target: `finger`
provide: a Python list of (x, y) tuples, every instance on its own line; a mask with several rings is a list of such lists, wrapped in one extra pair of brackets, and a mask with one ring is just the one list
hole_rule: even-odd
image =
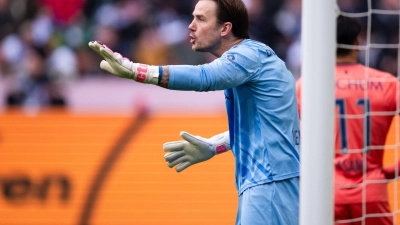
[(115, 74), (115, 72), (108, 62), (106, 60), (102, 60), (100, 64), (100, 68), (110, 73)]
[(171, 142), (167, 142), (163, 144), (163, 147), (164, 151), (168, 152), (175, 151), (180, 151), (184, 149), (185, 143), (188, 143), (185, 141), (175, 141)]
[(90, 41), (88, 44), (90, 48), (98, 54), (101, 55), (100, 48), (102, 45), (100, 42), (96, 41)]
[(200, 145), (198, 144), (203, 144), (204, 142), (200, 139), (187, 132), (183, 131), (181, 131), (180, 135), (183, 139), (192, 144), (196, 146)]
[(112, 50), (105, 46), (101, 46), (100, 49), (101, 54), (108, 62), (112, 64), (113, 63), (121, 64), (119, 59), (123, 57), (117, 57), (121, 55), (119, 55), (117, 56)]
[(180, 164), (176, 167), (176, 171), (179, 172), (180, 172), (192, 165), (189, 161), (185, 161), (187, 162), (184, 162)]
[(171, 168), (181, 163), (188, 161), (187, 157), (185, 156), (187, 155), (180, 157), (176, 159), (173, 161), (167, 162), (167, 165)]
[(164, 159), (168, 162), (171, 162), (175, 160), (180, 157), (184, 156), (185, 154), (185, 152), (183, 151), (174, 151), (176, 152), (171, 152), (167, 153), (164, 155)]

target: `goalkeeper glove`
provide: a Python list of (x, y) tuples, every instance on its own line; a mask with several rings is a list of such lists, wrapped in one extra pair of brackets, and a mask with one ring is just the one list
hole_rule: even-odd
[(92, 41), (87, 45), (94, 51), (99, 55), (105, 59), (100, 62), (100, 68), (117, 76), (134, 80), (138, 82), (145, 83), (149, 83), (157, 85), (160, 72), (159, 71), (159, 66), (151, 66), (144, 64), (134, 63), (120, 54), (116, 52), (114, 52), (105, 45), (98, 41)]
[(192, 165), (201, 162), (205, 161), (213, 157), (214, 155), (219, 154), (231, 149), (229, 142), (229, 131), (214, 136), (208, 139), (198, 136), (194, 136), (186, 132), (182, 131), (179, 135), (185, 140), (164, 143), (163, 148), (167, 153), (164, 155), (165, 161), (166, 160), (169, 167), (171, 168), (177, 165), (176, 170), (178, 172), (180, 172)]

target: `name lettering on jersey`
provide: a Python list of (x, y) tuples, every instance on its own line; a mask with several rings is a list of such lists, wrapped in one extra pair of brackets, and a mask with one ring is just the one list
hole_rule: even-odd
[(138, 75), (137, 73), (136, 81), (144, 83), (143, 82), (146, 80), (148, 68), (149, 66), (145, 64), (140, 64), (138, 68), (137, 69)]
[(352, 80), (340, 79), (335, 82), (335, 87), (340, 90), (357, 90), (361, 91), (368, 90), (383, 91), (383, 86), (382, 82), (376, 81), (372, 81), (366, 82), (359, 80)]
[(335, 165), (335, 167), (345, 173), (363, 173), (363, 161), (361, 160), (352, 160), (344, 159), (346, 160), (338, 161)]
[(293, 142), (295, 145), (300, 145), (300, 130), (293, 130), (292, 132)]

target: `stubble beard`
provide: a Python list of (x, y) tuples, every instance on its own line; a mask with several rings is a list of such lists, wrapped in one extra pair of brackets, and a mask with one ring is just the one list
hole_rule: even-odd
[(210, 42), (201, 46), (197, 46), (197, 48), (195, 44), (193, 45), (192, 46), (192, 50), (196, 52), (209, 52), (209, 53), (213, 52), (213, 50), (217, 48), (219, 42), (216, 40), (212, 41), (210, 41)]

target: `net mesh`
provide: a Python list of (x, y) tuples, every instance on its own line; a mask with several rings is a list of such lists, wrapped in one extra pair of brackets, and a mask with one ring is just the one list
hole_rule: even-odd
[[(399, 60), (400, 48), (399, 34), (400, 14), (400, 1), (396, 0), (358, 0), (354, 1), (342, 0), (338, 0), (338, 14), (347, 17), (356, 18), (360, 23), (362, 27), (361, 40), (361, 44), (357, 46), (338, 44), (338, 47), (350, 49), (357, 49), (360, 51), (358, 57), (359, 62), (369, 67), (383, 71), (391, 74), (399, 79), (400, 64)], [(351, 119), (362, 118), (364, 121), (364, 129), (367, 125), (367, 121), (370, 116), (393, 116), (394, 118), (389, 131), (385, 145), (381, 146), (365, 144), (363, 149), (349, 149), (347, 153), (352, 153), (374, 151), (384, 151), (384, 157), (383, 162), (384, 166), (395, 164), (399, 159), (400, 128), (399, 111), (399, 99), (397, 99), (397, 110), (384, 112), (366, 112), (362, 115), (350, 115), (346, 114), (342, 115), (342, 119)], [(367, 213), (366, 203), (368, 194), (366, 190), (366, 186), (382, 183), (388, 183), (389, 201), (392, 213), (394, 224), (400, 225), (399, 190), (400, 186), (398, 178), (392, 179), (375, 180), (367, 179), (367, 167), (363, 166), (363, 178), (361, 182), (357, 185), (362, 187), (362, 216), (355, 218), (344, 220), (338, 220), (335, 222), (339, 224), (344, 223), (359, 222), (364, 225), (367, 218), (389, 216), (386, 214), (375, 214)], [(368, 69), (365, 72), (365, 84), (375, 81), (368, 77)], [(367, 166), (367, 154), (363, 154), (363, 164)], [(367, 99), (369, 89), (365, 88), (364, 93)], [(397, 91), (396, 96), (400, 96), (399, 86), (397, 84)], [(364, 132), (364, 142), (367, 138), (368, 133)], [(349, 188), (350, 186), (341, 186), (336, 188)], [(395, 171), (396, 175), (399, 175), (398, 167)], [(378, 80), (376, 82), (385, 82), (385, 80)]]

